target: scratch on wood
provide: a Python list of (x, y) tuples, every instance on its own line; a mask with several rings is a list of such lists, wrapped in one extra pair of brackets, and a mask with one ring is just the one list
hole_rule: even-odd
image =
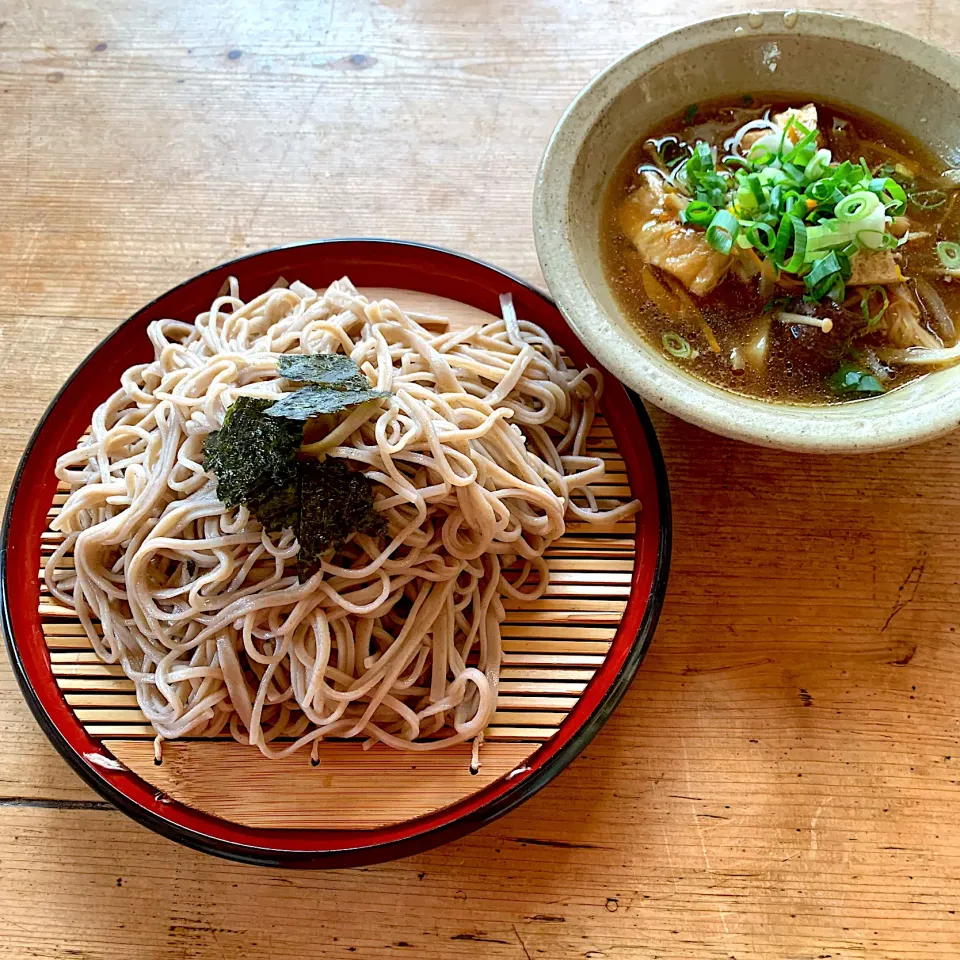
[[(898, 589), (899, 596), (884, 624), (879, 632), (884, 633), (895, 617), (916, 598), (917, 593), (925, 568), (926, 556), (922, 553)], [(903, 595), (908, 586), (911, 587), (908, 597)]]
[(504, 839), (511, 842), (540, 846), (545, 846), (569, 849), (607, 849), (602, 845), (533, 838), (519, 837), (505, 837)]
[(0, 797), (0, 807), (88, 811), (111, 811), (116, 809), (112, 804), (106, 801), (98, 801), (47, 799), (41, 799), (21, 797)]
[(462, 933), (451, 936), (450, 939), (456, 941), (466, 941), (492, 943), (506, 945), (511, 945), (510, 942), (505, 940), (485, 937), (481, 935), (468, 933)]
[(664, 825), (661, 821), (660, 828), (663, 836), (668, 865), (672, 868), (673, 866), (672, 853), (668, 835)]
[[(712, 867), (706, 846), (704, 836), (694, 802), (691, 798), (690, 801), (691, 812), (696, 830), (698, 836), (705, 865), (708, 872), (713, 873)], [(684, 764), (684, 777), (689, 788), (690, 783), (689, 759), (685, 737), (681, 739)], [(718, 902), (717, 906), (724, 933), (729, 934), (729, 929), (725, 912), (722, 903)]]
[(829, 796), (824, 801), (816, 810), (814, 815), (811, 820), (810, 825), (811, 836), (810, 839), (810, 852), (812, 855), (812, 859), (816, 859), (818, 847), (817, 824), (820, 815), (825, 807), (832, 801), (833, 797)]
[(688, 666), (683, 669), (682, 675), (692, 675), (718, 673), (735, 670), (747, 669), (774, 663), (773, 658), (765, 657), (741, 663), (726, 664), (714, 667), (698, 667)]
[(910, 663), (916, 654), (919, 646), (915, 644), (911, 650), (905, 655), (902, 658), (892, 661), (893, 665), (898, 665), (902, 666)]
[(531, 956), (520, 934), (516, 923), (511, 923), (513, 929), (526, 960), (532, 960)]

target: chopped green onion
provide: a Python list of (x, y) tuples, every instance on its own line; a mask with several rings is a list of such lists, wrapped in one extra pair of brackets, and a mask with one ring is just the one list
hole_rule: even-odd
[(787, 144), (792, 142), (788, 140), (789, 131), (794, 127), (796, 119), (796, 114), (792, 114), (788, 119), (782, 130), (780, 137), (779, 145), (777, 149), (777, 155), (781, 157), (784, 155), (784, 151)]
[(844, 160), (838, 167), (835, 172), (834, 176), (838, 182), (842, 182), (855, 181), (860, 175), (859, 165), (855, 168), (853, 164), (848, 160)]
[(821, 203), (826, 203), (832, 200), (838, 191), (834, 182), (829, 179), (824, 179), (812, 184), (806, 190), (807, 195)]
[(870, 191), (878, 195), (884, 204), (888, 214), (892, 216), (900, 216), (905, 212), (907, 204), (907, 196), (902, 186), (895, 179), (888, 178), (875, 178), (871, 180), (869, 187)]
[(845, 248), (856, 239), (856, 228), (852, 225), (844, 224), (837, 220), (824, 220), (819, 224), (811, 226), (807, 229), (807, 241), (805, 259), (810, 262), (823, 256), (831, 250)]
[(846, 223), (854, 223), (864, 219), (880, 206), (880, 200), (877, 195), (868, 191), (857, 191), (844, 198), (841, 202), (836, 205), (834, 212), (836, 219)]
[(788, 204), (787, 209), (787, 213), (791, 216), (802, 219), (806, 217), (808, 210), (806, 199), (791, 191), (786, 194), (784, 198), (785, 204)]
[(760, 178), (754, 174), (752, 174), (746, 177), (746, 184), (757, 202), (758, 206), (762, 206), (766, 202), (766, 198)]
[(806, 247), (806, 239), (807, 231), (803, 220), (791, 215), (790, 219), (793, 229), (793, 252), (791, 258), (782, 266), (786, 271), (794, 273), (798, 271), (804, 262)]
[[(873, 285), (861, 292), (861, 311), (867, 326), (868, 330), (873, 330), (883, 317), (889, 306), (889, 298), (885, 287), (878, 285)], [(882, 304), (879, 310), (875, 314), (871, 315), (870, 310), (870, 299), (875, 293), (879, 293), (882, 299)]]
[(750, 165), (746, 159), (742, 157), (732, 154), (730, 154), (723, 157), (721, 161), (722, 164), (729, 167), (738, 166), (745, 169), (749, 169)]
[(797, 272), (804, 261), (806, 251), (807, 235), (807, 229), (805, 225), (800, 219), (789, 215), (783, 217), (777, 232), (776, 243), (772, 256), (775, 265), (789, 272)]
[(698, 109), (698, 104), (692, 103), (686, 109), (684, 115), (684, 121), (689, 124), (696, 116)]
[(704, 141), (698, 141), (695, 146), (691, 159), (691, 164), (695, 164), (694, 168), (697, 172), (706, 171), (711, 171), (715, 169), (713, 154), (709, 144)]
[(685, 223), (690, 223), (697, 226), (708, 227), (716, 213), (716, 208), (710, 204), (699, 200), (694, 200), (689, 203), (685, 209), (681, 211), (681, 221)]
[(832, 158), (831, 150), (826, 149), (819, 149), (814, 154), (804, 169), (804, 178), (809, 181), (817, 181), (826, 173), (830, 165)]
[(670, 332), (666, 332), (662, 334), (662, 343), (665, 350), (673, 356), (679, 359), (695, 359), (697, 355), (696, 351), (692, 348), (688, 341), (678, 334)]
[(779, 157), (781, 150), (782, 138), (780, 133), (771, 131), (758, 138), (747, 153), (747, 160), (756, 166), (767, 166)]
[(838, 282), (842, 285), (843, 281), (843, 271), (841, 263), (836, 251), (831, 251), (827, 256), (815, 261), (810, 272), (805, 278), (805, 282), (809, 295), (815, 300), (819, 300), (834, 289)]
[(758, 141), (751, 149), (748, 155), (748, 161), (755, 166), (763, 167), (766, 170), (773, 169), (769, 166), (778, 159), (775, 150), (770, 150)]
[(945, 269), (949, 271), (960, 271), (960, 244), (952, 241), (939, 241), (936, 246), (938, 256)]
[(920, 191), (909, 194), (909, 202), (920, 209), (925, 210), (930, 210), (938, 208), (946, 203), (947, 197), (946, 193), (940, 190), (932, 190)]
[(725, 204), (728, 186), (728, 181), (717, 172), (712, 150), (706, 142), (698, 141), (684, 168), (684, 179), (691, 189), (695, 199), (709, 203), (718, 209)]
[(885, 389), (876, 377), (848, 364), (844, 364), (833, 376), (829, 378), (828, 383), (835, 392), (842, 395), (858, 394), (869, 396), (885, 393)]
[(773, 224), (777, 223), (779, 219), (780, 211), (782, 188), (779, 184), (775, 184), (771, 189), (768, 201), (768, 208), (773, 218)]
[(769, 253), (776, 247), (776, 235), (771, 227), (767, 223), (758, 222), (751, 225), (746, 232), (746, 238), (752, 246), (756, 248), (765, 254)]
[(759, 205), (750, 187), (745, 182), (738, 187), (735, 198), (735, 207), (739, 212), (752, 214), (759, 210)]
[(784, 161), (781, 168), (792, 186), (801, 186), (803, 181), (803, 168), (791, 164)]
[(856, 236), (857, 241), (865, 248), (872, 251), (882, 251), (895, 249), (898, 245), (897, 238), (890, 234), (882, 231), (870, 229), (857, 231)]
[(777, 166), (764, 166), (756, 175), (762, 186), (770, 186), (774, 184), (790, 183), (790, 178)]
[(729, 254), (739, 232), (739, 222), (728, 210), (718, 210), (714, 216), (707, 230), (706, 239), (710, 246), (723, 254)]
[[(800, 139), (789, 153), (784, 158), (785, 163), (795, 164), (805, 166), (815, 154), (816, 150), (816, 144), (817, 130), (814, 128), (803, 134)], [(802, 128), (802, 124), (798, 122), (796, 125), (798, 130)]]

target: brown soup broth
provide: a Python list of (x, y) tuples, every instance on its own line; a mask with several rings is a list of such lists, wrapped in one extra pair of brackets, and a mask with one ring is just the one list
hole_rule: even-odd
[[(733, 370), (730, 352), (744, 343), (765, 321), (764, 306), (769, 303), (759, 296), (756, 283), (742, 283), (730, 276), (696, 303), (715, 333), (721, 352), (712, 353), (700, 329), (664, 315), (645, 294), (640, 275), (644, 260), (623, 233), (618, 217), (618, 205), (642, 183), (636, 167), (651, 163), (646, 141), (672, 135), (692, 146), (699, 139), (716, 146), (722, 156), (724, 142), (748, 121), (811, 102), (817, 106), (820, 146), (831, 149), (834, 163), (865, 159), (871, 169), (893, 161), (889, 149), (918, 165), (917, 188), (940, 177), (946, 165), (919, 142), (871, 115), (800, 94), (788, 98), (753, 96), (736, 97), (688, 108), (643, 134), (622, 159), (608, 184), (601, 217), (600, 245), (605, 274), (622, 312), (651, 345), (696, 377), (748, 396), (781, 402), (802, 403), (829, 403), (841, 401), (827, 382), (845, 359), (882, 338), (877, 333), (865, 335), (858, 304), (849, 305), (829, 335), (815, 328), (769, 321), (767, 360), (762, 369)], [(939, 208), (926, 210), (909, 205), (910, 231), (928, 233), (929, 237), (906, 244), (896, 252), (902, 272), (907, 277), (925, 277), (936, 289), (950, 316), (960, 321), (960, 281), (944, 278), (936, 250), (937, 240), (958, 240), (960, 210), (955, 190)], [(681, 333), (699, 353), (695, 359), (675, 360), (662, 347), (663, 333)], [(924, 374), (924, 367), (901, 366), (891, 371), (888, 390)], [(777, 296), (789, 293), (778, 287)]]

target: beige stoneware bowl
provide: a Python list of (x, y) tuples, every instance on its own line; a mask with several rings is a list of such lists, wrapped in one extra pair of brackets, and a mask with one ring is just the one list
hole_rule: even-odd
[(536, 180), (534, 222), (537, 251), (547, 284), (571, 326), (587, 347), (617, 377), (661, 408), (713, 432), (761, 445), (806, 452), (845, 453), (893, 449), (943, 435), (960, 424), (960, 367), (940, 370), (878, 398), (829, 406), (775, 404), (740, 396), (692, 377), (644, 342), (621, 313), (604, 278), (600, 260), (599, 227), (604, 190), (609, 177), (629, 147), (659, 121), (693, 103), (726, 95), (781, 93), (846, 102), (887, 119), (930, 146), (952, 165), (960, 165), (960, 61), (938, 48), (890, 28), (852, 18), (812, 12), (763, 11), (700, 22), (667, 35), (631, 53), (597, 76), (568, 107), (548, 145)]

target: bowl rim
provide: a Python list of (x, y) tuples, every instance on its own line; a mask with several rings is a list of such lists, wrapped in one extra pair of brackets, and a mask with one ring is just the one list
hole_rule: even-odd
[[(580, 273), (570, 236), (570, 188), (584, 142), (620, 94), (644, 73), (682, 53), (738, 36), (834, 39), (881, 51), (928, 73), (959, 92), (960, 57), (898, 29), (850, 15), (818, 11), (777, 9), (730, 14), (699, 20), (662, 35), (625, 54), (589, 81), (566, 108), (546, 145), (536, 177), (533, 200), (534, 242), (546, 284), (567, 322), (589, 351), (626, 385), (666, 411), (714, 433), (750, 443), (797, 452), (842, 454), (890, 450), (941, 437), (960, 425), (960, 382), (945, 399), (881, 416), (845, 416), (843, 430), (821, 430), (839, 410), (850, 410), (872, 400), (833, 405), (780, 404), (732, 392), (677, 369), (651, 351), (639, 350), (598, 303)], [(796, 14), (794, 26), (786, 26), (785, 15)]]
[[(527, 764), (495, 782), (437, 813), (468, 808), (457, 815), (429, 815), (386, 828), (391, 838), (361, 843), (384, 830), (332, 831), (328, 830), (245, 828), (238, 832), (264, 838), (262, 842), (240, 842), (205, 828), (218, 823), (235, 828), (233, 822), (205, 814), (155, 793), (157, 789), (129, 770), (112, 771), (90, 760), (81, 747), (90, 739), (54, 682), (40, 631), (37, 604), (39, 597), (39, 531), (36, 507), (27, 506), (36, 489), (30, 474), (42, 469), (34, 456), (52, 422), (73, 387), (120, 334), (147, 323), (168, 298), (208, 279), (213, 285), (242, 263), (316, 252), (318, 263), (339, 253), (375, 268), (389, 261), (394, 268), (421, 258), (425, 276), (450, 271), (447, 279), (464, 271), (500, 281), (495, 285), (542, 303), (544, 310), (557, 310), (550, 296), (518, 277), (476, 258), (432, 245), (379, 238), (336, 238), (293, 244), (255, 252), (206, 270), (160, 295), (109, 332), (78, 366), (54, 396), (28, 442), (10, 488), (0, 538), (0, 619), (13, 671), (25, 699), (39, 725), (58, 752), (89, 786), (128, 816), (165, 837), (202, 852), (241, 862), (270, 867), (335, 868), (366, 865), (418, 853), (465, 835), (509, 812), (548, 784), (588, 745), (622, 698), (646, 654), (658, 622), (667, 588), (672, 546), (671, 504), (666, 468), (653, 425), (638, 397), (610, 378), (612, 390), (621, 389), (631, 402), (623, 405), (640, 421), (644, 439), (643, 451), (623, 451), (634, 479), (646, 470), (646, 488), (656, 503), (645, 503), (645, 512), (656, 508), (655, 524), (643, 542), (655, 555), (635, 564), (629, 601), (610, 651), (624, 630), (621, 663), (599, 684), (601, 667), (578, 702), (593, 703), (561, 742), (560, 731), (533, 753), (545, 755), (542, 762)], [(295, 835), (316, 836), (317, 844), (300, 848), (268, 843), (267, 839)], [(320, 844), (320, 837), (346, 833), (357, 839), (334, 848)], [(649, 587), (646, 597), (637, 594), (642, 565)], [(83, 736), (61, 716), (52, 715), (51, 710), (65, 710)], [(36, 543), (27, 543), (31, 508)], [(640, 547), (642, 523), (637, 526), (636, 544)], [(635, 627), (632, 639), (626, 636), (627, 625)], [(144, 799), (153, 790), (154, 805)], [(438, 821), (425, 828), (422, 821)]]

